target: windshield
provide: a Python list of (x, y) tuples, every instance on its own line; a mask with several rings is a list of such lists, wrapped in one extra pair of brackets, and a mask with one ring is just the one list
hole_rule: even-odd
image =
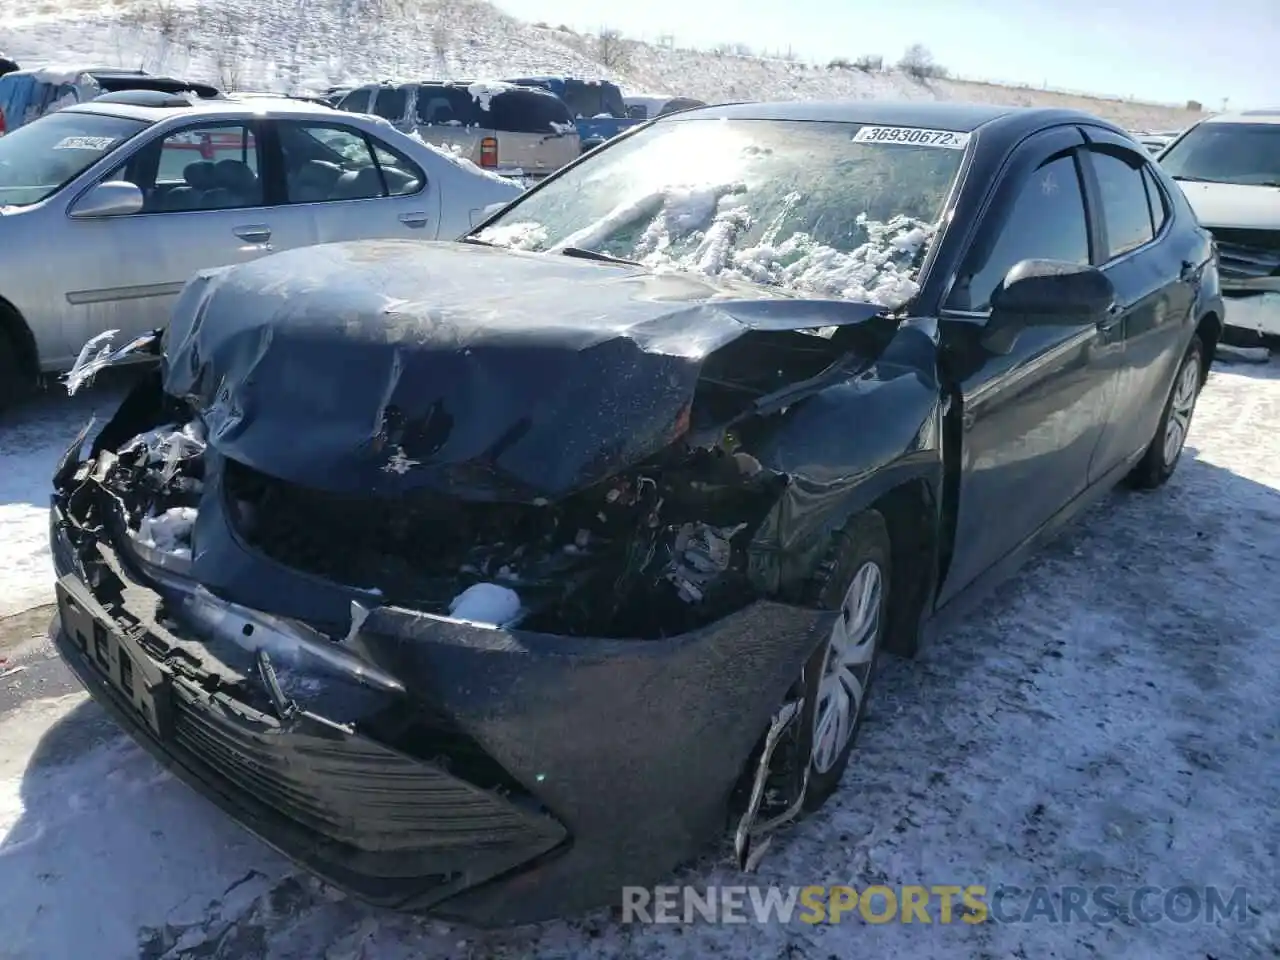
[(43, 117), (0, 138), (0, 206), (35, 204), (52, 195), (98, 160), (147, 127), (146, 122), (96, 114), (61, 111)]
[(1255, 186), (1280, 186), (1280, 124), (1217, 122), (1205, 122), (1193, 128), (1160, 158), (1159, 163), (1174, 179), (1197, 180)]
[[(963, 158), (967, 135), (824, 122), (692, 119), (660, 122), (618, 142), (521, 199), (475, 237), (480, 241), (534, 251), (585, 251), (638, 262), (651, 268), (689, 270), (720, 278), (748, 280), (818, 294), (900, 307), (918, 292), (916, 276)], [(918, 142), (896, 143), (888, 139), (901, 133)], [(938, 140), (939, 146), (920, 145), (920, 139)]]

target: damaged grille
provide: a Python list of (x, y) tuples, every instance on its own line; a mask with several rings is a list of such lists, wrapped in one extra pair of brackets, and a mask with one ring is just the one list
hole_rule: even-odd
[(222, 713), (216, 701), (202, 705), (190, 691), (175, 691), (174, 736), (177, 743), (229, 781), (302, 826), (353, 848), (375, 853), (460, 845), (523, 843), (538, 838), (537, 823), (509, 805), (435, 769), (363, 739), (334, 731), (330, 736), (260, 727)]
[(749, 575), (752, 534), (785, 486), (787, 478), (763, 469), (751, 457), (716, 448), (668, 450), (665, 462), (648, 464), (556, 503), (470, 502), (425, 491), (395, 498), (352, 498), (296, 485), (227, 461), (223, 479), (232, 523), (245, 541), (282, 564), (349, 586), (378, 591), (386, 602), (441, 615), (452, 613), (466, 590), (480, 584), (499, 584), (516, 595), (520, 628), (562, 634), (644, 638), (668, 636), (695, 628), (746, 604), (755, 594)]
[(1211, 232), (1218, 246), (1220, 272), (1225, 279), (1255, 279), (1270, 276), (1280, 276), (1280, 231), (1270, 230), (1234, 228), (1212, 228)]

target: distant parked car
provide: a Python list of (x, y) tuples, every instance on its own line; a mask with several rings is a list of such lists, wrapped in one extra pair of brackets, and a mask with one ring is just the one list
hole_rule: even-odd
[(1156, 133), (1141, 133), (1135, 134), (1135, 139), (1145, 147), (1150, 154), (1157, 155), (1163, 151), (1177, 136), (1177, 132), (1160, 132)]
[(370, 83), (352, 90), (339, 101), (337, 109), (372, 114), (387, 120), (402, 131), (415, 133), (427, 142), (449, 149), (485, 168), (509, 176), (537, 179), (552, 173), (581, 154), (578, 133), (566, 105), (551, 93), (497, 81), (430, 82)]
[(650, 94), (644, 95), (625, 96), (625, 101), (629, 118), (642, 121), (669, 114), (676, 111), (706, 106), (703, 101), (682, 97), (671, 97)]
[(28, 70), (0, 71), (0, 132), (0, 136), (51, 112), (72, 104), (89, 101), (103, 94), (133, 89), (176, 93), (189, 92), (201, 97), (216, 98), (222, 95), (218, 89), (210, 85), (166, 76), (159, 76), (140, 70), (124, 70), (120, 68), (45, 66)]
[(20, 69), (18, 62), (0, 53), (0, 77), (9, 73), (14, 72)]
[(289, 99), (210, 100), (146, 91), (129, 91), (59, 110), (0, 139), (0, 407), (43, 372), (68, 370), (86, 339), (111, 328), (128, 337), (166, 325), (171, 304), (185, 281), (202, 268), (245, 262), (275, 251), (331, 241), (395, 237), (441, 239), (457, 237), (521, 192), (521, 187), (400, 133), (385, 122)]
[(1195, 124), (1164, 150), (1157, 161), (1179, 184), (1202, 224), (1213, 233), (1218, 251), (1226, 311), (1225, 322), (1229, 341), (1249, 345), (1263, 338), (1275, 344), (1280, 336), (1280, 109), (1252, 111), (1215, 116)]
[(631, 118), (621, 90), (616, 84), (602, 80), (544, 76), (514, 79), (509, 82), (523, 86), (544, 89), (559, 97), (567, 106), (577, 128), (583, 153), (588, 151), (640, 122)]

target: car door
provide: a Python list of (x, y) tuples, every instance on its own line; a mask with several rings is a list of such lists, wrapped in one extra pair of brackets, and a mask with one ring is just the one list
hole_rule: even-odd
[(1152, 171), (1148, 160), (1117, 135), (1092, 126), (1084, 131), (1091, 143), (1082, 153), (1086, 161), (1085, 182), (1091, 208), (1097, 211), (1104, 253), (1100, 265), (1116, 289), (1115, 323), (1105, 332), (1099, 363), (1114, 372), (1116, 385), (1112, 406), (1089, 471), (1091, 481), (1098, 480), (1122, 462), (1145, 449), (1152, 438), (1181, 356), (1182, 345), (1194, 325), (1195, 279), (1198, 272), (1190, 245), (1170, 236), (1171, 206)]
[(1078, 148), (1084, 140), (1075, 128), (1056, 128), (1023, 141), (1009, 161), (981, 218), (941, 312), (940, 332), (943, 367), (955, 381), (961, 410), (954, 550), (938, 600), (944, 603), (1024, 542), (1086, 487), (1088, 467), (1110, 407), (1111, 376), (1097, 367), (1095, 355), (1103, 337), (1093, 316), (1022, 330), (1004, 355), (979, 342), (994, 292), (1012, 266), (1025, 259), (1048, 259), (1090, 264), (1098, 241), (1087, 216)]
[(439, 191), (423, 169), (394, 146), (359, 127), (327, 118), (320, 120), (283, 119), (270, 122), (270, 139), (279, 156), (279, 219), (287, 225), (291, 233), (306, 237), (306, 244), (386, 238), (435, 239), (441, 222)]
[(126, 338), (167, 324), (171, 308), (184, 283), (200, 269), (247, 262), (272, 251), (271, 210), (267, 207), (262, 178), (261, 139), (257, 122), (222, 120), (190, 123), (164, 129), (98, 182), (124, 180), (137, 184), (144, 194), (144, 207), (138, 214), (89, 219), (68, 219), (69, 248), (82, 251), (69, 275), (67, 298), (69, 315), (82, 340), (104, 329), (117, 329)]

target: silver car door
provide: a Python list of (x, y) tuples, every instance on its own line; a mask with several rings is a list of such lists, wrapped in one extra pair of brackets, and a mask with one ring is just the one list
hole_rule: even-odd
[(438, 190), (421, 166), (394, 148), (354, 125), (327, 118), (320, 120), (279, 120), (274, 122), (282, 158), (284, 183), (283, 212), (290, 216), (306, 216), (318, 243), (365, 239), (396, 238), (434, 239), (438, 234), (441, 213)]
[(70, 317), (86, 338), (107, 329), (118, 329), (124, 338), (167, 324), (172, 305), (185, 282), (200, 269), (246, 262), (273, 251), (272, 209), (266, 204), (258, 123), (250, 121), (222, 121), (189, 124), (162, 134), (101, 180), (127, 180), (138, 185), (145, 197), (144, 208), (137, 214), (68, 221), (77, 260), (66, 295)]

